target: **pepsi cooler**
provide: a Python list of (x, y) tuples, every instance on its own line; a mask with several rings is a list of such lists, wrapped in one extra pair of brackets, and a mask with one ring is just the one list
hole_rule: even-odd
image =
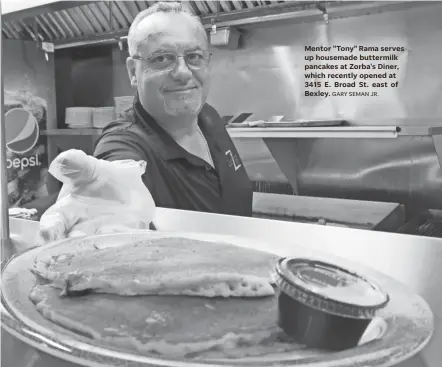
[(39, 132), (46, 129), (46, 115), (47, 107), (44, 102), (38, 98), (33, 98), (27, 95), (27, 98), (17, 98), (17, 100), (10, 101), (6, 100), (4, 108), (5, 116), (5, 126), (7, 185), (9, 207), (19, 207), (26, 204), (35, 199), (47, 195), (46, 184), (46, 176), (48, 171), (47, 154), (47, 146), (46, 137)]

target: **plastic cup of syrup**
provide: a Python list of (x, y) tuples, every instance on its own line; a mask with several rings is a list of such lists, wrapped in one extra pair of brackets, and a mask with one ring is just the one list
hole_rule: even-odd
[(389, 296), (380, 289), (377, 285), (354, 272), (337, 266), (320, 261), (302, 258), (284, 258), (279, 260), (275, 268), (274, 279), (279, 289), (278, 302), (278, 323), (282, 330), (297, 342), (312, 348), (337, 351), (356, 347), (365, 331), (377, 312), (388, 304)]

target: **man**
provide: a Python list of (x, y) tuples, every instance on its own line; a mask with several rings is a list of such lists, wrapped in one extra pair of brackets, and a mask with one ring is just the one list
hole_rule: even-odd
[(137, 90), (133, 106), (124, 118), (108, 125), (97, 143), (94, 154), (96, 158), (110, 161), (130, 159), (147, 161), (147, 165), (143, 180), (158, 207), (162, 207), (243, 216), (252, 216), (252, 186), (244, 167), (220, 117), (214, 109), (206, 103), (210, 85), (210, 55), (206, 33), (198, 18), (185, 11), (180, 3), (161, 2), (138, 14), (130, 28), (128, 36), (129, 56), (126, 63), (131, 85)]
[(184, 10), (181, 3), (156, 3), (138, 15), (131, 26), (128, 36), (129, 56), (126, 63), (131, 84), (137, 91), (133, 108), (124, 119), (111, 124), (106, 128), (97, 144), (94, 155), (99, 159), (112, 160), (130, 159), (147, 161), (147, 167), (143, 180), (153, 197), (157, 206), (162, 207), (245, 216), (250, 216), (252, 212), (252, 186), (236, 150), (217, 112), (206, 103), (210, 85), (210, 55), (206, 33), (199, 19)]

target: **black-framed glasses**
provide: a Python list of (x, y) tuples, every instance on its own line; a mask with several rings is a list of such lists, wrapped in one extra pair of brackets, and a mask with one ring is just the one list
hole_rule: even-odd
[(183, 57), (187, 65), (191, 69), (196, 70), (205, 68), (209, 65), (212, 53), (206, 50), (187, 51), (185, 54), (179, 55), (172, 53), (164, 53), (154, 54), (148, 57), (144, 57), (137, 55), (132, 56), (133, 59), (138, 60), (143, 60), (147, 62), (147, 65), (150, 69), (160, 71), (170, 71), (174, 69), (177, 64), (179, 57)]

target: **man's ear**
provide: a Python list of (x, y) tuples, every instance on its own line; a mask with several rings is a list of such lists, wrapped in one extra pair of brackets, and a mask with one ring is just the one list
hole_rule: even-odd
[(126, 61), (126, 66), (128, 74), (130, 81), (131, 86), (133, 87), (137, 87), (136, 67), (136, 62), (132, 57), (128, 57)]

